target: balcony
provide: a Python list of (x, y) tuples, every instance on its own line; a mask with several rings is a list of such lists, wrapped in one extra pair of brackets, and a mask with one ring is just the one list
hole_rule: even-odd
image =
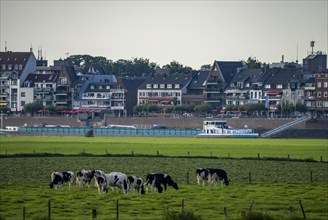
[(111, 106), (110, 109), (113, 110), (124, 110), (125, 109), (124, 106)]
[(53, 92), (53, 88), (48, 87), (44, 88), (36, 87), (34, 88), (34, 92)]

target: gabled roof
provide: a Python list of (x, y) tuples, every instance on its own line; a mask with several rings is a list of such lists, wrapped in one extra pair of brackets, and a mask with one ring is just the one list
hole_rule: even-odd
[(18, 64), (25, 65), (31, 55), (33, 55), (33, 53), (31, 52), (14, 52), (8, 51), (10, 52), (0, 52), (0, 65), (4, 64), (7, 65), (12, 64), (10, 65)]
[[(188, 84), (192, 78), (192, 75), (190, 74), (181, 74), (177, 75), (173, 74), (174, 75), (164, 76), (155, 76), (148, 79), (137, 89), (147, 89), (146, 86), (148, 84), (179, 84), (181, 88)], [(174, 87), (171, 88), (174, 89)], [(158, 89), (160, 89), (159, 87)]]
[(203, 89), (205, 88), (205, 84), (208, 76), (209, 75), (209, 71), (196, 71), (193, 73), (193, 77), (191, 81), (188, 86), (188, 89)]
[(243, 68), (245, 68), (245, 66), (243, 62), (241, 61), (216, 61), (215, 59), (215, 65), (217, 69), (219, 69), (223, 77), (225, 82), (227, 83), (231, 82), (230, 81), (238, 70), (238, 69)]
[[(19, 76), (20, 77), (26, 65), (26, 64), (31, 56), (35, 57), (34, 56), (33, 52), (13, 52), (10, 51), (6, 52), (0, 52), (0, 72), (13, 71), (17, 72)], [(16, 65), (20, 65), (23, 67), (20, 69), (14, 69), (15, 64)], [(6, 65), (6, 69), (4, 70), (2, 69), (2, 65)], [(10, 65), (12, 66), (11, 70), (8, 69), (9, 64)]]

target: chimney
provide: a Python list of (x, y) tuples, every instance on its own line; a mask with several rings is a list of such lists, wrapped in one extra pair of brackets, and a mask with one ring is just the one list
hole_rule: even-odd
[(282, 55), (282, 58), (281, 63), (284, 63), (284, 55)]

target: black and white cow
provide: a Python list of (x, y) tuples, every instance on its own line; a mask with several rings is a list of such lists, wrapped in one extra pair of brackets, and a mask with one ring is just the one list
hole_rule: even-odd
[(90, 170), (86, 170), (82, 169), (78, 171), (76, 175), (76, 184), (78, 187), (82, 186), (86, 186), (90, 187), (90, 182), (91, 182), (93, 178), (94, 172)]
[(143, 179), (137, 176), (131, 175), (129, 175), (128, 178), (128, 182), (129, 188), (131, 191), (135, 191), (136, 190), (141, 194), (145, 194), (144, 186), (143, 183), (144, 185)]
[(228, 186), (230, 181), (229, 182), (228, 177), (226, 171), (222, 169), (208, 168), (207, 169), (209, 170), (208, 183), (211, 185), (216, 185), (216, 184), (218, 180), (221, 181), (221, 185), (225, 184), (226, 185)]
[(95, 185), (98, 189), (99, 194), (106, 192), (106, 179), (105, 172), (101, 170), (93, 170), (91, 173), (91, 174), (94, 178), (95, 182)]
[(64, 182), (68, 182), (69, 188), (70, 190), (73, 179), (74, 173), (71, 171), (66, 171), (64, 172), (53, 172), (51, 175), (51, 179), (50, 188), (52, 188), (56, 189), (60, 187), (62, 187)]
[(128, 189), (128, 184), (127, 175), (123, 173), (119, 172), (112, 172), (108, 174), (105, 174), (106, 180), (106, 192), (108, 192), (109, 187), (121, 187), (124, 194), (127, 193)]
[(164, 185), (164, 191), (166, 191), (167, 187), (167, 186), (171, 186), (177, 190), (179, 189), (178, 186), (172, 179), (168, 174), (162, 173), (148, 173), (146, 177), (146, 180), (145, 184), (147, 187), (147, 192), (148, 190), (148, 184), (152, 185), (151, 186), (151, 191), (154, 192), (154, 187), (156, 187), (159, 193), (162, 193), (163, 191), (163, 187), (160, 185)]
[(196, 168), (197, 181), (198, 185), (200, 185), (202, 181), (202, 185), (204, 186), (205, 185), (205, 181), (208, 180), (209, 172), (210, 171), (206, 168), (198, 168), (197, 170)]

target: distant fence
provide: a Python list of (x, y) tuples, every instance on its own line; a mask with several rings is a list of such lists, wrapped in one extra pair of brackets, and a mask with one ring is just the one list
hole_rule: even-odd
[[(94, 134), (97, 135), (111, 135), (116, 136), (120, 135), (135, 136), (189, 136), (194, 136), (202, 132), (200, 129), (138, 129), (116, 128), (93, 128)], [(21, 127), (18, 132), (29, 133), (54, 133), (70, 135), (83, 135), (88, 132), (90, 128), (77, 128), (55, 127)]]

